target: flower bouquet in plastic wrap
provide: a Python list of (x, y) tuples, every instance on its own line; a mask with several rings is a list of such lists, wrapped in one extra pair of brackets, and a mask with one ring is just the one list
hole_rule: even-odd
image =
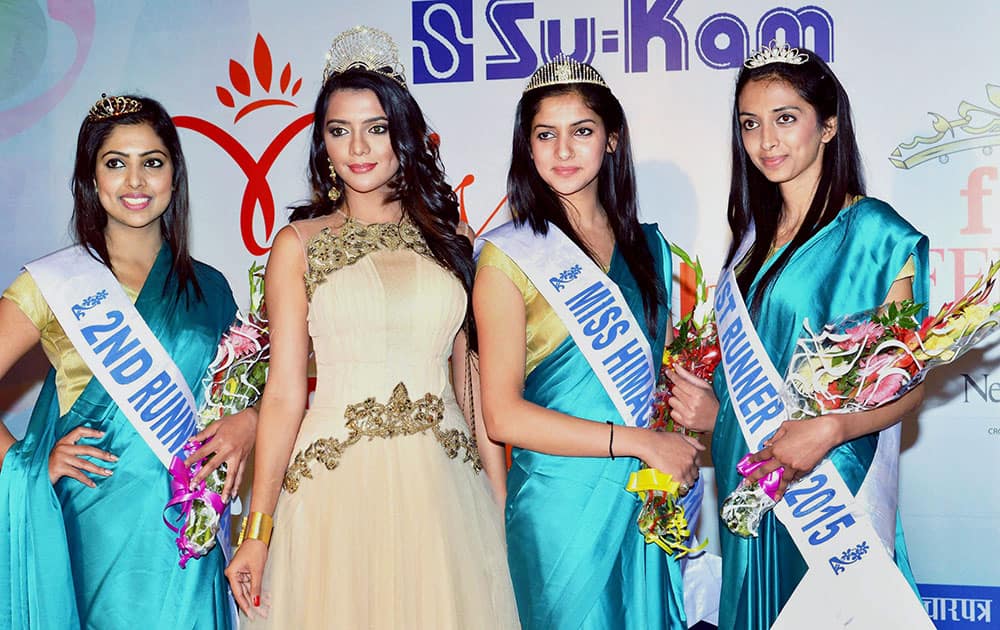
[[(696, 433), (679, 424), (671, 417), (668, 399), (672, 396), (673, 384), (667, 372), (677, 366), (683, 367), (709, 383), (721, 358), (714, 316), (708, 297), (708, 291), (700, 261), (692, 258), (681, 248), (672, 244), (671, 251), (694, 271), (696, 304), (693, 310), (682, 317), (674, 328), (674, 340), (665, 347), (662, 364), (653, 398), (649, 428), (658, 431), (676, 431), (692, 435)], [(707, 541), (693, 550), (685, 544), (691, 535), (684, 507), (680, 503), (680, 484), (672, 479), (671, 475), (645, 466), (631, 475), (627, 489), (638, 494), (643, 504), (636, 522), (647, 542), (655, 543), (670, 555), (677, 553), (679, 557), (703, 549)], [(691, 497), (690, 501), (697, 501), (699, 497)]]
[[(263, 291), (263, 266), (254, 263), (249, 269), (250, 307), (248, 313), (237, 312), (236, 319), (220, 340), (215, 357), (208, 367), (202, 380), (204, 399), (196, 420), (199, 431), (226, 416), (235, 414), (257, 403), (262, 392), (268, 372), (270, 347)], [(180, 527), (163, 517), (169, 528), (178, 533), (176, 541), (181, 556), (179, 565), (184, 568), (188, 560), (206, 555), (215, 545), (225, 507), (221, 494), (225, 486), (227, 466), (224, 462), (192, 490), (188, 485), (201, 468), (202, 462), (196, 462), (190, 467), (185, 466), (183, 458), (174, 456), (171, 466), (171, 498), (166, 507), (180, 506)], [(201, 442), (187, 442), (183, 455), (188, 456), (202, 446)]]
[[(915, 319), (923, 306), (906, 301), (847, 316), (828, 324), (818, 334), (810, 330), (808, 320), (804, 324), (807, 334), (799, 340), (786, 375), (783, 395), (791, 420), (815, 417), (823, 414), (867, 411), (896, 400), (922, 382), (931, 369), (954, 361), (1000, 326), (1000, 302), (990, 304), (989, 300), (1000, 266), (999, 260), (959, 300), (943, 305), (937, 314), (920, 321)], [(783, 470), (779, 468), (754, 484), (744, 481), (723, 503), (721, 515), (731, 532), (741, 536), (756, 536), (761, 517), (775, 505), (774, 498)], [(751, 462), (749, 453), (737, 464), (737, 469), (745, 478), (765, 462)]]

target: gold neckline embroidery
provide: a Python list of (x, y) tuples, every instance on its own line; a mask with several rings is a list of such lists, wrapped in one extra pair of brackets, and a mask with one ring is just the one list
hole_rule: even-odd
[(308, 267), (305, 273), (306, 297), (311, 300), (317, 286), (323, 283), (331, 273), (355, 263), (374, 251), (409, 249), (420, 255), (431, 257), (431, 252), (417, 226), (405, 214), (398, 223), (384, 223), (364, 224), (352, 218), (348, 217), (343, 226), (336, 233), (329, 227), (321, 229), (306, 245), (306, 255)]

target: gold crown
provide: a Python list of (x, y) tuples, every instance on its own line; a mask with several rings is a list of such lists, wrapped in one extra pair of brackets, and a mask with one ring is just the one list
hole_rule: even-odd
[(134, 98), (119, 96), (109, 96), (105, 93), (102, 93), (101, 97), (91, 108), (88, 115), (88, 119), (92, 121), (102, 120), (140, 111), (142, 108), (142, 103)]
[(744, 66), (749, 69), (759, 68), (774, 63), (786, 63), (794, 65), (800, 65), (806, 62), (810, 57), (805, 53), (800, 53), (797, 48), (792, 48), (786, 43), (779, 47), (773, 39), (768, 45), (763, 47), (758, 51), (754, 53), (744, 62)]
[(608, 87), (602, 76), (590, 64), (582, 63), (571, 57), (559, 54), (550, 61), (540, 67), (533, 73), (524, 89), (524, 94), (534, 89), (553, 85), (585, 83)]
[(326, 61), (323, 73), (324, 82), (334, 74), (342, 73), (350, 69), (360, 69), (381, 74), (394, 80), (402, 86), (406, 88), (404, 69), (398, 58), (398, 50), (390, 35), (381, 30), (365, 26), (356, 26), (341, 33), (333, 41), (326, 55)]

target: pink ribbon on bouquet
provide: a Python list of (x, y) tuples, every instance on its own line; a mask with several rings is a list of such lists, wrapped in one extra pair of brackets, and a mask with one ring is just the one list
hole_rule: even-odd
[[(203, 479), (193, 491), (189, 488), (191, 481), (201, 468), (201, 462), (196, 463), (190, 468), (184, 465), (184, 460), (175, 455), (172, 460), (169, 470), (171, 477), (170, 483), (171, 499), (164, 508), (163, 520), (170, 529), (179, 535), (176, 542), (181, 553), (180, 566), (184, 569), (188, 560), (198, 555), (184, 532), (191, 509), (195, 500), (200, 500), (211, 505), (217, 514), (222, 514), (225, 508), (225, 504), (218, 493), (207, 488), (206, 483)], [(179, 504), (181, 511), (179, 520), (181, 524), (178, 528), (169, 520), (166, 513), (168, 509)], [(201, 442), (192, 442), (185, 446), (184, 453), (186, 455), (200, 447)]]
[[(758, 480), (758, 484), (763, 490), (767, 496), (776, 501), (775, 496), (779, 488), (781, 476), (783, 473), (783, 467), (780, 467)], [(751, 461), (751, 454), (746, 454), (739, 462), (736, 467), (738, 472), (745, 478), (770, 460), (766, 460), (758, 462)]]

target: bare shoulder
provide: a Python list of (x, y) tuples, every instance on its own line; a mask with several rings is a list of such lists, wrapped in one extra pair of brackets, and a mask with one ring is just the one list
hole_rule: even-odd
[(345, 220), (340, 214), (335, 213), (328, 215), (295, 221), (286, 226), (294, 230), (304, 245), (310, 242), (315, 236), (326, 229), (335, 233), (343, 227)]

